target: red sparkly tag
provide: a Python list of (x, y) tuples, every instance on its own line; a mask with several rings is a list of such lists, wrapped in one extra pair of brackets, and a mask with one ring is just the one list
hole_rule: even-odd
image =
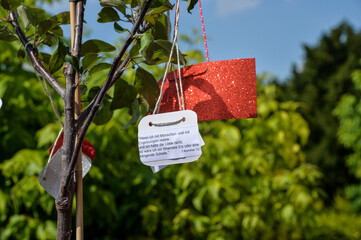
[[(84, 139), (82, 147), (82, 152), (88, 157), (89, 157), (92, 163), (95, 157), (95, 150), (91, 143), (85, 139)], [(63, 143), (64, 133), (61, 133), (61, 134), (55, 146), (55, 148), (53, 152), (53, 155), (62, 147)], [(51, 154), (52, 150), (53, 146), (54, 148), (54, 142), (49, 149), (49, 154)]]
[[(241, 59), (218, 61), (202, 63), (186, 67), (181, 69), (182, 82), (184, 94), (185, 106), (187, 110), (192, 110), (197, 113), (199, 121), (211, 120), (228, 119), (257, 118), (257, 98), (256, 83), (255, 58), (249, 59)], [(179, 106), (177, 98), (176, 88), (174, 78), (175, 74), (172, 72), (167, 75), (167, 80), (164, 84), (163, 95), (160, 108), (160, 113), (175, 111), (179, 111)]]

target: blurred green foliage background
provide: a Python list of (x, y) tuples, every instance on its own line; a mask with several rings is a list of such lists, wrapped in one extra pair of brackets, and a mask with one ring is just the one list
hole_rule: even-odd
[[(361, 233), (361, 124), (361, 32), (356, 32), (346, 23), (342, 23), (330, 32), (323, 35), (316, 46), (306, 46), (303, 70), (295, 70), (288, 81), (281, 83), (271, 75), (263, 74), (257, 76), (258, 110), (258, 119), (200, 122), (200, 130), (205, 142), (202, 156), (198, 162), (168, 167), (156, 174), (140, 163), (137, 145), (137, 127), (132, 125), (122, 130), (131, 118), (127, 108), (115, 111), (112, 120), (103, 126), (92, 126), (86, 138), (95, 146), (97, 152), (93, 167), (84, 180), (84, 199), (85, 239), (294, 239), (361, 239)], [(38, 175), (48, 159), (48, 149), (56, 137), (60, 128), (47, 97), (35, 76), (17, 55), (18, 49), (13, 43), (0, 42), (0, 98), (4, 100), (0, 113), (0, 239), (54, 239), (56, 235), (56, 212), (53, 198), (42, 189), (38, 182)], [(200, 52), (194, 49), (186, 53), (189, 62), (200, 62), (204, 60)], [(163, 70), (151, 66), (150, 70), (156, 76), (160, 76)], [(130, 83), (135, 72), (129, 71), (123, 78)], [(95, 83), (105, 77), (103, 72), (94, 75)], [(61, 100), (53, 94), (58, 109), (62, 111)]]

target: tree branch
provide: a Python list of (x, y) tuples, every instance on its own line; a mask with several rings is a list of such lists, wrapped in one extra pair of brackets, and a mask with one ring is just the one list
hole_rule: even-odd
[[(82, 114), (86, 114), (86, 119), (83, 127), (78, 123), (78, 128), (81, 128), (76, 146), (75, 145), (75, 150), (70, 163), (69, 170), (67, 175), (66, 186), (70, 184), (71, 177), (74, 170), (79, 153), (86, 133), (90, 125), (93, 120), (102, 100), (109, 89), (120, 77), (124, 70), (121, 70), (129, 63), (129, 58), (124, 59), (121, 64), (119, 64), (126, 51), (131, 44), (134, 39), (134, 35), (137, 33), (146, 13), (148, 10), (153, 0), (146, 0), (143, 7), (141, 12), (138, 17), (137, 21), (135, 22), (131, 31), (124, 43), (121, 50), (116, 56), (114, 60), (111, 68), (109, 72), (106, 80), (100, 91), (88, 107)], [(90, 111), (86, 110), (90, 107)]]
[(57, 80), (45, 67), (39, 59), (33, 45), (29, 42), (21, 28), (15, 15), (13, 11), (10, 11), (9, 15), (10, 17), (10, 22), (11, 24), (15, 30), (27, 53), (35, 68), (35, 71), (38, 71), (48, 82), (63, 99), (65, 94), (65, 90), (64, 88)]

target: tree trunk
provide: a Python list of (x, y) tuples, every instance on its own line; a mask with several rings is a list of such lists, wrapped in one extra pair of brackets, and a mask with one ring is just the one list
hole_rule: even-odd
[(71, 185), (69, 190), (67, 191), (65, 196), (58, 197), (55, 201), (55, 203), (57, 211), (57, 239), (60, 240), (69, 240), (71, 239), (72, 229), (72, 207), (74, 192), (75, 186), (74, 181)]

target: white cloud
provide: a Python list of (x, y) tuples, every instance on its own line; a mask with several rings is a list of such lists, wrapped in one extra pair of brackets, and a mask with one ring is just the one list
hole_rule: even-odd
[(261, 0), (217, 0), (217, 4), (219, 11), (221, 15), (228, 15), (228, 14), (240, 12), (248, 9), (257, 7), (261, 2)]

